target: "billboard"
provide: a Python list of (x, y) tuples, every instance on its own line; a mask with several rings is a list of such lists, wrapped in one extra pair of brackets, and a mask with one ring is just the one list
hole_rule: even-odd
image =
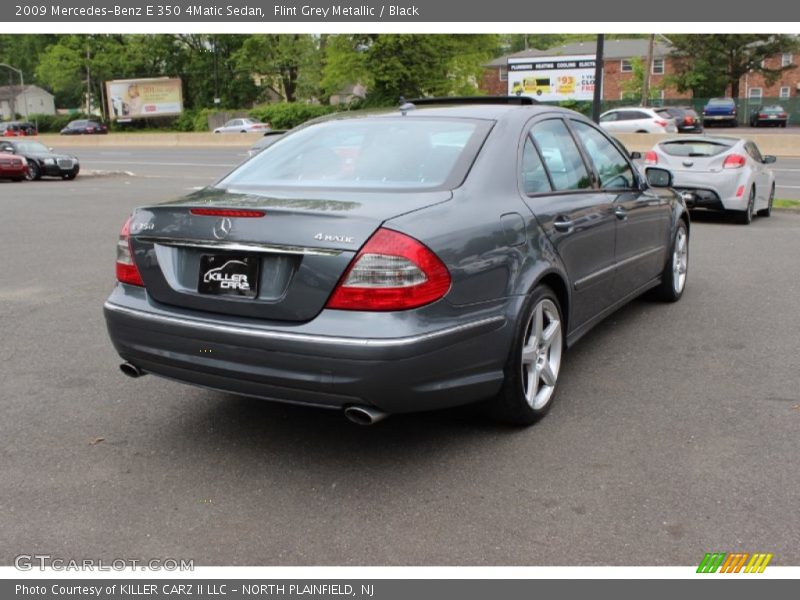
[(143, 79), (114, 80), (106, 82), (106, 95), (109, 117), (114, 120), (128, 120), (140, 118), (179, 115), (183, 109), (181, 80), (176, 78), (147, 78)]
[(508, 58), (508, 94), (530, 96), (542, 102), (553, 102), (567, 100), (593, 100), (595, 81), (595, 55), (524, 58)]

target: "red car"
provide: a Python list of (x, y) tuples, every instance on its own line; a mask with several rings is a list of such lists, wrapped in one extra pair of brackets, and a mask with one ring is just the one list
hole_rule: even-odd
[(23, 157), (8, 153), (0, 153), (0, 179), (10, 179), (14, 181), (21, 181), (26, 178), (28, 171), (28, 165), (26, 159)]
[(35, 136), (39, 134), (36, 127), (33, 123), (27, 122), (11, 121), (9, 122), (0, 123), (0, 135), (7, 137)]

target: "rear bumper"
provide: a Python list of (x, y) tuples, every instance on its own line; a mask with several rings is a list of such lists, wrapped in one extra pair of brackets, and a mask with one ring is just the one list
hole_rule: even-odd
[[(746, 209), (749, 200), (750, 182), (748, 172), (741, 170), (724, 170), (717, 172), (701, 172), (673, 169), (674, 182), (673, 187), (680, 191), (692, 192), (696, 198), (694, 202), (687, 201), (688, 208), (703, 208), (740, 211)], [(743, 193), (737, 197), (740, 187)]]
[[(514, 332), (501, 308), (474, 315), (460, 322), (430, 325), (410, 311), (398, 319), (398, 314), (324, 311), (314, 321), (300, 325), (221, 316), (169, 307), (153, 302), (143, 289), (119, 284), (103, 308), (110, 337), (120, 357), (147, 372), (198, 386), (272, 400), (339, 409), (354, 404), (368, 404), (391, 413), (418, 411), (470, 403), (496, 393), (503, 381), (503, 367)], [(345, 317), (371, 337), (354, 337), (336, 333)]]

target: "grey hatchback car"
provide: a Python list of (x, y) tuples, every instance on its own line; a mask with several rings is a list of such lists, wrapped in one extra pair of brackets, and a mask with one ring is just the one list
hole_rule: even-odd
[(122, 360), (121, 371), (133, 377), (149, 373), (203, 387), (261, 398), (341, 410), (355, 423), (371, 424), (390, 414), (450, 407), (484, 400), (497, 417), (516, 424), (532, 424), (552, 407), (565, 350), (611, 312), (648, 290), (668, 302), (681, 298), (687, 275), (689, 220), (686, 205), (672, 189), (670, 171), (651, 167), (643, 176), (607, 134), (577, 112), (532, 103), (526, 98), (485, 98), (480, 100), (414, 101), (396, 112), (330, 118), (297, 128), (210, 187), (171, 202), (137, 208), (122, 228), (117, 249), (117, 284), (104, 306), (109, 335)]

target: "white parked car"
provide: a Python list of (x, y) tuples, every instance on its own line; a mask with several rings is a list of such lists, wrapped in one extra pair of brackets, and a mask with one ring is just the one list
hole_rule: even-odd
[(677, 127), (674, 119), (666, 109), (658, 108), (632, 107), (628, 108), (617, 108), (604, 112), (600, 117), (600, 126), (607, 131), (613, 133), (677, 133)]
[(755, 143), (747, 139), (718, 136), (693, 136), (665, 140), (655, 145), (644, 157), (644, 165), (657, 165), (673, 172), (673, 186), (676, 190), (689, 193), (685, 197), (689, 208), (703, 208), (736, 212), (737, 220), (743, 224), (750, 224), (754, 213), (766, 217), (770, 217), (775, 193), (775, 177), (768, 165), (776, 161), (775, 156), (763, 156)]
[(262, 123), (250, 118), (236, 118), (228, 121), (222, 126), (214, 129), (214, 133), (263, 133), (270, 130), (270, 124)]

